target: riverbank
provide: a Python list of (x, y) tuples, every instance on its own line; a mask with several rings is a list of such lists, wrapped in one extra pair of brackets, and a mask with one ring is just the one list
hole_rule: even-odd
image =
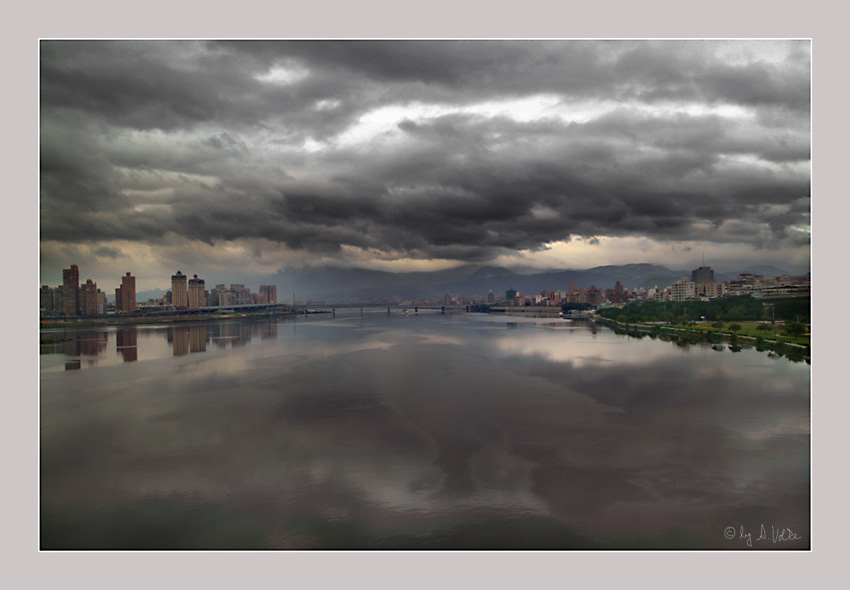
[(243, 312), (232, 312), (226, 311), (222, 312), (179, 315), (142, 315), (138, 316), (130, 315), (103, 316), (91, 317), (79, 317), (68, 319), (40, 319), (40, 328), (105, 326), (118, 325), (143, 325), (169, 323), (181, 323), (219, 321), (226, 320), (251, 318), (292, 317), (305, 314), (306, 312), (287, 311), (268, 311), (247, 313)]
[(639, 338), (647, 336), (673, 342), (681, 346), (703, 343), (711, 343), (714, 350), (721, 351), (727, 348), (732, 352), (739, 352), (744, 348), (754, 348), (759, 352), (768, 351), (768, 356), (785, 357), (795, 362), (805, 362), (811, 365), (811, 346), (808, 338), (798, 338), (805, 343), (793, 342), (791, 337), (777, 337), (773, 339), (760, 336), (751, 336), (704, 326), (665, 325), (655, 324), (630, 324), (619, 322), (602, 317), (596, 319), (612, 328), (617, 333)]

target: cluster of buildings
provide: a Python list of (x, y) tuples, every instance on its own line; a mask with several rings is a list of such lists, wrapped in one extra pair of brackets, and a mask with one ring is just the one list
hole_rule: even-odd
[[(63, 269), (63, 283), (55, 288), (44, 284), (40, 289), (40, 308), (43, 315), (54, 316), (89, 316), (106, 314), (111, 307), (106, 295), (92, 279), (87, 279), (85, 283), (81, 285), (79, 267), (73, 263), (68, 269)], [(115, 289), (115, 302), (112, 308), (118, 313), (132, 313), (136, 311), (136, 296), (135, 277), (128, 272), (121, 279), (120, 285)]]
[(141, 308), (194, 309), (209, 307), (269, 303), (277, 303), (276, 287), (272, 285), (261, 285), (259, 294), (251, 293), (250, 289), (240, 284), (231, 284), (228, 289), (222, 284), (209, 291), (205, 290), (205, 282), (196, 275), (190, 279), (179, 270), (171, 278), (171, 290), (167, 292), (164, 298), (137, 304), (135, 278), (129, 271), (120, 280), (120, 284), (115, 290), (114, 302), (109, 302), (105, 293), (100, 290), (91, 278), (81, 285), (79, 267), (73, 263), (68, 269), (63, 269), (63, 284), (55, 287), (44, 285), (40, 287), (40, 309), (43, 317), (60, 317), (104, 315), (110, 313), (133, 313)]
[(231, 284), (229, 288), (222, 284), (218, 284), (211, 290), (206, 290), (205, 281), (196, 274), (190, 279), (179, 270), (171, 278), (172, 289), (166, 293), (164, 299), (153, 303), (172, 306), (177, 309), (199, 309), (203, 307), (209, 307), (272, 303), (277, 303), (276, 285), (261, 285), (259, 294), (254, 294), (243, 284)]
[(657, 288), (647, 289), (644, 298), (657, 301), (672, 301), (705, 300), (719, 297), (751, 295), (757, 298), (767, 298), (810, 297), (811, 288), (809, 279), (794, 279), (788, 275), (772, 277), (766, 277), (750, 273), (743, 273), (734, 279), (717, 283), (714, 278), (714, 271), (709, 267), (704, 266), (692, 271), (690, 279), (683, 277), (662, 289)]
[(492, 304), (499, 303), (510, 306), (530, 306), (557, 307), (567, 303), (581, 303), (595, 306), (604, 305), (620, 305), (630, 301), (679, 301), (708, 300), (719, 297), (749, 295), (759, 298), (809, 297), (811, 289), (809, 279), (794, 279), (790, 276), (766, 277), (749, 273), (742, 273), (736, 279), (720, 282), (715, 281), (714, 271), (710, 267), (702, 266), (693, 270), (690, 277), (683, 277), (662, 288), (657, 287), (628, 290), (618, 281), (613, 289), (602, 290), (594, 286), (578, 289), (571, 283), (568, 292), (560, 291), (544, 291), (536, 295), (522, 295), (512, 289), (506, 291), (505, 299), (500, 301), (491, 290), (487, 297), (487, 303)]

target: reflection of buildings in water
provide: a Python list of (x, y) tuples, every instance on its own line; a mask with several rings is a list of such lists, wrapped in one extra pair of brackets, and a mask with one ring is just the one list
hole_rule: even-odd
[(63, 344), (63, 351), (66, 356), (78, 356), (83, 355), (92, 356), (96, 356), (105, 351), (108, 343), (108, 332), (100, 330), (80, 330), (75, 331), (66, 331), (62, 339), (67, 339)]
[(241, 322), (227, 322), (219, 322), (215, 327), (213, 334), (213, 339), (217, 339), (215, 344), (220, 348), (224, 348), (229, 344), (234, 347), (243, 345), (250, 341), (252, 337), (251, 331), (252, 329), (251, 325)]
[(137, 360), (137, 332), (135, 326), (119, 328), (116, 333), (116, 348), (123, 358), (123, 362), (133, 362)]
[(268, 323), (264, 323), (259, 325), (260, 332), (260, 336), (261, 340), (277, 339), (278, 333), (278, 329), (277, 322), (273, 321), (269, 321)]
[(196, 325), (189, 328), (189, 342), (190, 352), (194, 353), (197, 352), (205, 352), (207, 340), (207, 327), (204, 323), (200, 325)]
[(215, 322), (208, 325), (209, 340), (219, 349), (226, 349), (230, 337), (227, 334), (227, 324), (222, 322)]
[(235, 330), (234, 331), (235, 337), (232, 341), (232, 347), (243, 346), (250, 342), (252, 338), (253, 326), (252, 324), (240, 322), (234, 326)]
[(189, 329), (184, 326), (177, 326), (175, 327), (170, 327), (168, 331), (168, 339), (172, 344), (173, 356), (178, 356), (188, 354), (189, 350)]

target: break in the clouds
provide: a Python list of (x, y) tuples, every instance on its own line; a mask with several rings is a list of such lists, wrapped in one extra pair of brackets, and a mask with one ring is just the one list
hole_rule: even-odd
[(113, 264), (142, 276), (184, 267), (225, 273), (224, 262), (259, 275), (303, 264), (336, 264), (418, 270), (464, 262), (515, 262), (530, 265), (585, 267), (605, 263), (652, 262), (686, 267), (706, 253), (747, 262), (780, 262), (794, 270), (808, 269), (810, 229), (810, 43), (806, 41), (90, 41), (41, 42), (41, 207), (42, 277), (56, 278), (74, 251), (91, 264)]

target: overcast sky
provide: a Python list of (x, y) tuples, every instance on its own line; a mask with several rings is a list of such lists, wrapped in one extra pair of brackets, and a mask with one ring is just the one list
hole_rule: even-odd
[(61, 269), (75, 262), (109, 294), (127, 270), (136, 275), (138, 289), (167, 288), (176, 269), (205, 278), (208, 284), (242, 282), (255, 286), (287, 268), (328, 264), (398, 271), (441, 269), (464, 263), (547, 268), (578, 268), (645, 261), (688, 270), (703, 262), (722, 271), (765, 262), (796, 273), (810, 270), (810, 43), (806, 41), (403, 41), (363, 42), (42, 41), (40, 58), (41, 128), (40, 238), (42, 284), (61, 284)]

